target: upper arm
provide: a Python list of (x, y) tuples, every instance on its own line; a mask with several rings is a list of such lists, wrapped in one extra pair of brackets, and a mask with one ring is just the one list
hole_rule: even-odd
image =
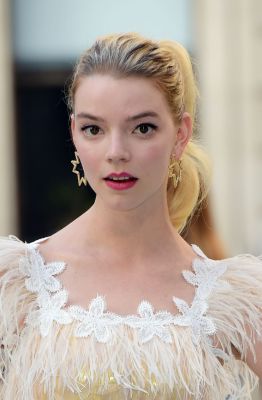
[(262, 379), (262, 258), (249, 255), (240, 255), (229, 260), (229, 267), (226, 276), (226, 281), (230, 284), (228, 294), (228, 301), (223, 296), (223, 303), (228, 312), (224, 314), (225, 320), (228, 326), (225, 333), (231, 345), (232, 351), (235, 357), (245, 362), (248, 366), (258, 377)]
[(245, 360), (247, 364), (257, 376), (261, 379), (262, 379), (262, 340), (256, 340), (255, 345), (254, 343), (255, 359), (251, 350), (248, 351), (246, 356)]

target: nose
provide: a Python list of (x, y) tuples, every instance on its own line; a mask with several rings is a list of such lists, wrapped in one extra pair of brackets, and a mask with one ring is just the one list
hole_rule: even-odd
[(130, 156), (131, 156), (127, 138), (122, 135), (120, 134), (122, 133), (111, 134), (108, 140), (107, 147), (106, 155), (106, 159), (111, 162), (128, 161), (130, 160)]

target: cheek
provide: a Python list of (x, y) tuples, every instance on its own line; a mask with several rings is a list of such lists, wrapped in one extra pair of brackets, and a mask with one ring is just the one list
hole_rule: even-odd
[(144, 155), (144, 159), (146, 163), (149, 167), (149, 172), (151, 169), (153, 173), (161, 174), (162, 175), (167, 170), (169, 161), (169, 154), (167, 151), (166, 146), (150, 146), (147, 150), (146, 155)]
[(85, 171), (95, 168), (96, 164), (98, 163), (98, 159), (97, 155), (95, 151), (87, 147), (77, 146), (76, 144), (76, 148), (80, 158), (83, 168), (87, 170)]

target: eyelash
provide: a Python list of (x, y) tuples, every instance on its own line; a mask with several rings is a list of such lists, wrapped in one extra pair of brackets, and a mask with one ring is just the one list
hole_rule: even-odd
[[(146, 133), (141, 133), (141, 136), (151, 136), (153, 132), (157, 130), (157, 126), (155, 124), (149, 123), (142, 123), (138, 125), (137, 126), (134, 131), (140, 127), (142, 126), (146, 126), (152, 129), (152, 130)], [(94, 128), (94, 127), (97, 128), (101, 129), (96, 125), (86, 125), (80, 128), (82, 132), (83, 132), (87, 135), (85, 136), (92, 136), (94, 137), (98, 135), (99, 134), (93, 135), (88, 135), (87, 133), (87, 129)]]

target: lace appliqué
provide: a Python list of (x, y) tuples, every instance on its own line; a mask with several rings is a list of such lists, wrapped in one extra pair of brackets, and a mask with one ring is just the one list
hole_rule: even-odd
[(29, 251), (29, 254), (21, 259), (19, 263), (19, 268), (22, 274), (26, 276), (25, 285), (28, 290), (32, 292), (40, 292), (45, 291), (56, 292), (61, 288), (61, 284), (59, 280), (53, 276), (58, 274), (62, 272), (65, 268), (65, 262), (53, 262), (45, 264), (40, 254), (36, 251)]
[(86, 337), (92, 334), (96, 337), (97, 341), (104, 343), (111, 339), (112, 333), (112, 327), (122, 322), (122, 318), (115, 314), (109, 312), (105, 312), (106, 308), (105, 300), (102, 296), (98, 296), (90, 302), (89, 309), (88, 311), (79, 306), (70, 306), (69, 309), (70, 314), (75, 320), (80, 321), (75, 330), (75, 337)]
[(200, 300), (196, 297), (190, 307), (185, 301), (175, 297), (173, 297), (173, 300), (181, 314), (175, 316), (175, 323), (182, 326), (192, 326), (192, 338), (195, 344), (199, 343), (202, 335), (210, 335), (214, 334), (216, 330), (215, 326), (213, 322), (210, 318), (205, 315), (208, 309), (208, 305), (206, 301)]
[[(200, 259), (195, 259), (193, 263), (192, 268), (194, 272), (188, 271), (182, 271), (183, 276), (187, 282), (197, 287), (196, 292), (196, 296), (200, 299), (205, 300), (216, 286), (222, 283), (218, 283), (218, 278), (224, 274), (228, 266), (222, 261), (218, 261), (209, 259), (205, 256), (204, 261)], [(195, 251), (197, 251), (196, 246), (195, 247)]]
[(138, 338), (141, 343), (146, 343), (156, 336), (166, 343), (172, 343), (172, 337), (170, 329), (170, 324), (191, 327), (192, 333), (192, 339), (195, 344), (199, 343), (202, 338), (209, 340), (208, 336), (213, 335), (216, 331), (215, 325), (211, 318), (207, 316), (208, 306), (207, 299), (214, 287), (222, 283), (217, 280), (226, 270), (226, 264), (221, 261), (209, 260), (196, 245), (192, 245), (193, 249), (201, 258), (196, 258), (193, 262), (192, 271), (183, 271), (183, 276), (187, 282), (196, 287), (195, 296), (191, 305), (181, 299), (173, 297), (174, 302), (179, 312), (175, 316), (167, 311), (160, 311), (154, 312), (153, 306), (146, 300), (141, 301), (137, 309), (137, 315), (130, 315), (122, 316), (107, 311), (104, 296), (98, 296), (90, 302), (88, 310), (76, 305), (66, 306), (68, 299), (67, 291), (63, 289), (60, 281), (53, 276), (62, 272), (65, 267), (65, 262), (56, 262), (46, 263), (37, 249), (38, 242), (28, 244), (28, 256), (22, 259), (20, 263), (20, 270), (24, 275), (26, 288), (30, 291), (38, 294), (37, 302), (38, 308), (27, 316), (25, 323), (38, 327), (42, 336), (46, 336), (52, 328), (53, 321), (59, 324), (69, 324), (75, 320), (76, 326), (74, 333), (75, 337), (85, 337), (93, 335), (98, 342), (105, 343), (111, 339), (116, 326), (122, 324), (138, 330)]
[(125, 323), (133, 328), (139, 329), (138, 333), (140, 342), (144, 343), (152, 339), (154, 335), (158, 336), (162, 340), (167, 343), (172, 343), (172, 338), (170, 332), (167, 328), (167, 326), (174, 322), (174, 318), (170, 312), (164, 311), (159, 311), (155, 313), (152, 305), (147, 301), (142, 301), (138, 307), (138, 312), (139, 316), (132, 315), (125, 317)]
[(39, 294), (37, 301), (39, 309), (30, 313), (26, 318), (25, 323), (35, 326), (39, 326), (40, 332), (43, 337), (48, 335), (54, 320), (55, 321), (60, 324), (69, 324), (74, 320), (66, 309), (62, 309), (66, 305), (68, 297), (66, 290), (58, 290), (55, 294), (51, 295), (48, 291), (42, 290)]

